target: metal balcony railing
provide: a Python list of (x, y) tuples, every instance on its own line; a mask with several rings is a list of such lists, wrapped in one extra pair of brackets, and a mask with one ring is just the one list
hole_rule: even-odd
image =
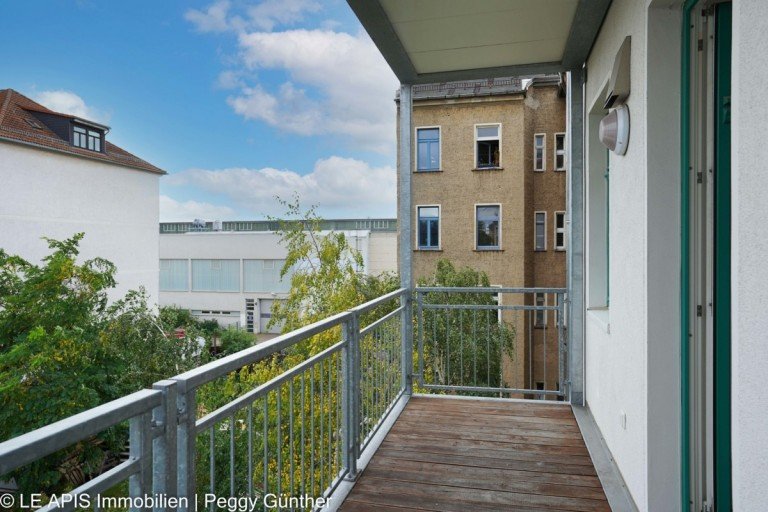
[[(85, 508), (99, 509), (98, 496), (126, 481), (132, 510), (195, 510), (195, 502), (214, 511), (217, 504), (204, 502), (204, 495), (219, 497), (256, 497), (268, 494), (290, 498), (329, 498), (343, 480), (355, 480), (363, 453), (399, 404), (410, 396), (414, 358), (418, 361), (417, 385), (422, 391), (455, 394), (488, 394), (511, 397), (546, 396), (562, 399), (567, 396), (565, 387), (548, 376), (547, 340), (554, 339), (558, 382), (566, 383), (564, 289), (462, 288), (416, 288), (413, 294), (402, 288), (360, 306), (155, 384), (152, 390), (144, 390), (84, 412), (0, 444), (0, 477), (58, 451), (66, 449), (114, 426), (129, 421), (129, 459), (41, 508), (46, 511)], [(324, 349), (281, 371), (277, 376), (209, 411), (198, 406), (198, 395), (205, 386), (224, 385), (222, 378), (239, 379), (252, 365), (322, 333), (339, 340)], [(533, 338), (539, 335), (543, 344), (543, 372), (535, 373), (530, 365), (539, 360), (527, 351), (539, 348)], [(286, 509), (309, 510), (315, 502), (294, 500)], [(554, 325), (555, 337), (548, 338), (547, 325)], [(539, 378), (543, 379), (541, 386), (529, 385)], [(415, 353), (412, 341), (415, 336), (419, 340)]]

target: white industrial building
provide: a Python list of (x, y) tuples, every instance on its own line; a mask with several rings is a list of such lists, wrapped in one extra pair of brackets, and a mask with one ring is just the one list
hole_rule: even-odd
[[(203, 319), (215, 319), (221, 326), (235, 326), (254, 333), (280, 332), (280, 326), (268, 327), (272, 306), (276, 301), (286, 297), (290, 289), (290, 275), (281, 280), (280, 275), (288, 251), (280, 243), (277, 223), (268, 221), (241, 221), (237, 222), (191, 223), (161, 223), (160, 228), (160, 306), (171, 305), (189, 309), (194, 316)], [(321, 233), (327, 233), (331, 230), (344, 233), (352, 247), (359, 251), (363, 260), (363, 272), (373, 275), (388, 271), (396, 272), (396, 219), (323, 220)]]
[(0, 90), (0, 248), (38, 264), (50, 251), (44, 237), (62, 240), (82, 231), (85, 235), (80, 246), (80, 261), (98, 257), (104, 258), (116, 264), (117, 287), (109, 293), (112, 299), (121, 297), (129, 290), (145, 287), (152, 303), (157, 300), (158, 280), (157, 260), (158, 256), (159, 180), (164, 171), (110, 143), (106, 138), (109, 128), (99, 123), (52, 111), (11, 89)]

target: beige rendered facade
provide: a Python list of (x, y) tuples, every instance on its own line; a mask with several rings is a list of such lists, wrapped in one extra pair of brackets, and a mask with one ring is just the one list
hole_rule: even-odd
[[(560, 76), (534, 78), (524, 86), (519, 79), (502, 79), (418, 86), (413, 87), (414, 165), (412, 170), (413, 272), (415, 281), (433, 274), (440, 259), (447, 259), (457, 267), (467, 266), (487, 273), (493, 286), (550, 288), (566, 286), (565, 222), (566, 198), (565, 153), (565, 97)], [(556, 316), (553, 310), (537, 317), (535, 312), (505, 311), (502, 318), (516, 331), (514, 356), (506, 362), (503, 377), (506, 387), (555, 390), (559, 387)], [(537, 299), (534, 295), (502, 294), (502, 304), (534, 304)], [(539, 303), (554, 305), (555, 294), (538, 296)], [(484, 224), (483, 218), (499, 219)]]

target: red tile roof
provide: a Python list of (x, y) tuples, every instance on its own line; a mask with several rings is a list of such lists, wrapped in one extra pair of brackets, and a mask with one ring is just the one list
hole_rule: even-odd
[(7, 140), (22, 143), (47, 149), (145, 171), (161, 174), (166, 172), (105, 140), (104, 152), (93, 151), (73, 146), (68, 140), (61, 138), (30, 112), (37, 112), (59, 116), (68, 119), (76, 119), (75, 116), (55, 112), (41, 105), (12, 89), (2, 89), (0, 93), (0, 140)]

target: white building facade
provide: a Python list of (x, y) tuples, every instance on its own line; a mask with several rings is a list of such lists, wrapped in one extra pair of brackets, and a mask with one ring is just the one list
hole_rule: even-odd
[[(229, 222), (223, 224), (220, 230), (193, 231), (192, 225), (187, 223), (161, 223), (159, 297), (161, 306), (175, 306), (190, 310), (193, 315), (201, 319), (213, 319), (223, 326), (233, 326), (254, 333), (280, 333), (281, 325), (269, 325), (272, 305), (285, 298), (290, 290), (290, 274), (281, 279), (280, 275), (288, 251), (280, 244), (280, 235), (274, 231), (252, 229), (275, 227), (267, 221)], [(361, 253), (363, 263), (362, 272), (373, 275), (396, 271), (396, 233), (387, 224), (373, 229), (342, 230), (351, 246)], [(350, 221), (324, 221), (325, 226), (348, 226)]]
[[(117, 287), (109, 293), (111, 299), (121, 298), (127, 291), (145, 288), (152, 304), (158, 300), (158, 254), (159, 180), (163, 171), (108, 143), (105, 139), (106, 127), (50, 111), (14, 91), (7, 89), (0, 93), (0, 248), (36, 263), (51, 252), (44, 237), (62, 240), (80, 232), (84, 233), (79, 261), (100, 257), (110, 261), (117, 266)], [(98, 144), (96, 135), (91, 138), (93, 149), (89, 149), (87, 139), (81, 148), (48, 127), (45, 121), (64, 125), (64, 134), (73, 133), (74, 127), (83, 126), (89, 132), (101, 135)]]

